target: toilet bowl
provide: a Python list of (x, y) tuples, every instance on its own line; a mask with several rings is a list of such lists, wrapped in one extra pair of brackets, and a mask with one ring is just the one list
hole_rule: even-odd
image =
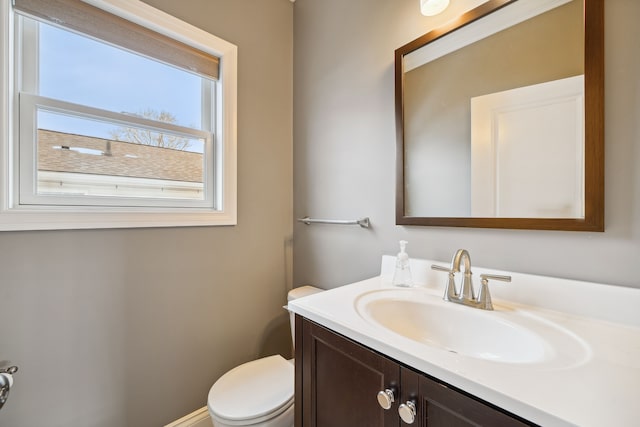
[[(211, 388), (208, 395), (208, 410), (214, 427), (248, 426), (255, 427), (292, 427), (294, 423), (294, 361), (285, 359), (279, 355), (275, 355), (248, 362), (231, 370), (218, 379)], [(323, 290), (310, 286), (303, 286), (290, 291), (288, 295), (288, 301), (316, 293)], [(290, 313), (292, 338), (294, 337), (294, 314)]]

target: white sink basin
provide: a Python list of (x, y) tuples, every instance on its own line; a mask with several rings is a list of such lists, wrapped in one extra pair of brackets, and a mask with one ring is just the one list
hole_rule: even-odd
[(355, 302), (357, 312), (366, 321), (419, 344), (469, 357), (503, 363), (522, 364), (536, 364), (543, 363), (550, 367), (565, 367), (581, 363), (588, 357), (589, 351), (587, 346), (574, 334), (553, 323), (518, 309), (495, 305), (495, 311), (487, 311), (451, 303), (419, 289), (389, 289), (368, 292), (360, 296)]

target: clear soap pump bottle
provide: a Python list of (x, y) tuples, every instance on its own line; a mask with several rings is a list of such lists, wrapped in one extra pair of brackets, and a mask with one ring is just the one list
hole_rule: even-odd
[(399, 241), (400, 247), (400, 252), (397, 254), (395, 271), (393, 277), (392, 283), (394, 286), (405, 287), (414, 287), (411, 274), (409, 256), (406, 251), (406, 246), (408, 242), (404, 240)]

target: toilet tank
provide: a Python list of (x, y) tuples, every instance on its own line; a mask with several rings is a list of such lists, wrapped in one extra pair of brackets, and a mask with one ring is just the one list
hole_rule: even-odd
[[(322, 289), (309, 285), (305, 285), (291, 290), (288, 293), (287, 300), (290, 301), (310, 295), (324, 291)], [(292, 340), (295, 347), (295, 315), (293, 312), (289, 312), (290, 318), (290, 325)]]

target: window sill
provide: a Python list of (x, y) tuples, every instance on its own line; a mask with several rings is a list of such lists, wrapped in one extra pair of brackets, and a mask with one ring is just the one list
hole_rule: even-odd
[(6, 210), (0, 213), (0, 231), (37, 230), (72, 229), (100, 229), (123, 228), (172, 227), (199, 226), (225, 226), (237, 224), (235, 212), (208, 211), (162, 210), (157, 212), (139, 211), (128, 209), (105, 211), (102, 207), (100, 212), (89, 209), (82, 212), (71, 212), (67, 209), (61, 209), (56, 211), (49, 209), (41, 211)]

